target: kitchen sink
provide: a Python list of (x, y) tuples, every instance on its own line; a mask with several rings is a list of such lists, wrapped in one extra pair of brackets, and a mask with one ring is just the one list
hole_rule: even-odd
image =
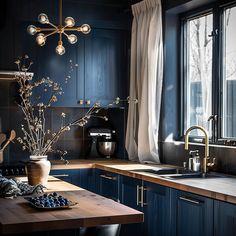
[[(197, 173), (195, 172), (194, 172), (190, 170), (182, 168), (155, 168), (151, 169), (140, 169), (132, 170), (136, 172), (141, 172), (154, 174), (159, 175), (169, 175), (178, 174), (182, 174)], [(196, 172), (198, 173), (200, 172)]]
[(152, 169), (137, 169), (132, 171), (139, 172), (148, 173), (157, 175), (163, 178), (172, 179), (178, 179), (195, 178), (218, 178), (223, 176), (219, 175), (218, 175), (214, 173), (208, 173), (205, 175), (201, 172), (192, 171), (187, 169), (181, 168), (156, 168)]
[(212, 173), (208, 173), (204, 175), (202, 172), (193, 172), (191, 173), (175, 174), (160, 175), (160, 177), (166, 178), (169, 179), (178, 179), (195, 178), (205, 179), (214, 178), (222, 178), (223, 176), (218, 174)]

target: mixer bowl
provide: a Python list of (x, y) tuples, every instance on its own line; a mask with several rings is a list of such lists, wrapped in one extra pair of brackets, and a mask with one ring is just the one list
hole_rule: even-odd
[(112, 141), (99, 141), (98, 143), (98, 147), (97, 147), (100, 154), (104, 155), (106, 158), (110, 158), (114, 153), (116, 148), (116, 142)]

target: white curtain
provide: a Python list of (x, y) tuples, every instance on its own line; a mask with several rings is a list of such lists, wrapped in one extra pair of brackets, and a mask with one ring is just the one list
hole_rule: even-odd
[(138, 104), (130, 103), (129, 105), (126, 138), (126, 147), (130, 160), (138, 160), (141, 162), (154, 162), (159, 163), (158, 143), (159, 123), (160, 117), (161, 99), (163, 75), (163, 53), (162, 18), (161, 0), (145, 0), (132, 6), (133, 18), (131, 44), (131, 61), (130, 84), (130, 100), (138, 99)]

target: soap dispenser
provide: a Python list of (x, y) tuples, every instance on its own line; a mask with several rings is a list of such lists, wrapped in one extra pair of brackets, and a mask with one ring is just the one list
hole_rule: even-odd
[(190, 151), (189, 154), (190, 155), (189, 160), (189, 169), (195, 171), (200, 171), (201, 162), (200, 160), (199, 151), (197, 150), (193, 150), (195, 151)]
[(200, 171), (200, 160), (199, 151), (197, 150), (193, 150), (195, 151), (190, 151), (189, 154), (190, 154), (189, 163), (191, 166), (191, 170), (196, 171)]

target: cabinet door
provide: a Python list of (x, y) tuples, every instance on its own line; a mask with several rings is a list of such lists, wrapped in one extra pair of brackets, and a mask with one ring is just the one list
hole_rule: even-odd
[(109, 172), (100, 170), (98, 178), (99, 178), (99, 194), (105, 197), (112, 199), (116, 201), (119, 201), (119, 175), (114, 173)]
[(64, 181), (68, 182), (85, 189), (91, 191), (96, 192), (95, 187), (96, 189), (95, 176), (95, 169), (91, 168), (85, 168), (81, 169), (73, 169), (67, 170), (69, 169), (61, 170), (51, 170), (49, 174), (63, 180)]
[[(141, 198), (140, 190), (142, 186), (142, 181), (137, 179), (127, 177), (123, 176), (120, 176), (120, 199), (121, 203), (137, 210), (142, 211), (141, 202), (140, 204)], [(141, 236), (145, 235), (143, 229), (144, 231), (144, 227), (143, 223), (138, 223), (140, 224), (132, 224), (122, 225), (120, 235), (123, 236), (130, 235)]]
[(172, 205), (173, 203), (172, 210), (173, 208), (172, 216), (172, 220), (173, 230), (172, 235), (181, 236), (213, 236), (213, 200), (205, 197), (185, 192), (182, 191), (172, 190)]
[(214, 236), (235, 236), (236, 234), (236, 205), (219, 201), (214, 201)]
[(170, 219), (171, 211), (170, 213), (171, 208), (170, 203), (170, 189), (167, 187), (162, 186), (148, 182), (144, 182), (144, 212), (145, 218), (144, 225), (145, 235), (152, 236), (166, 236), (170, 235)]
[(127, 57), (127, 48), (126, 50), (127, 39), (125, 31), (120, 30), (102, 29), (92, 29), (91, 33), (88, 36), (85, 41), (85, 101), (90, 101), (92, 105), (93, 102), (98, 101), (103, 105), (107, 105), (117, 97), (122, 97), (127, 96), (127, 66), (128, 62)]
[(79, 169), (80, 173), (80, 176), (78, 185), (83, 188), (93, 192), (95, 192), (95, 186), (96, 188), (94, 169), (92, 168), (87, 168), (83, 169)]
[(66, 182), (68, 182), (77, 186), (79, 185), (80, 174), (79, 170), (74, 169), (68, 170), (69, 169), (64, 170), (60, 169), (61, 170), (52, 170), (50, 171), (50, 175), (62, 180)]

